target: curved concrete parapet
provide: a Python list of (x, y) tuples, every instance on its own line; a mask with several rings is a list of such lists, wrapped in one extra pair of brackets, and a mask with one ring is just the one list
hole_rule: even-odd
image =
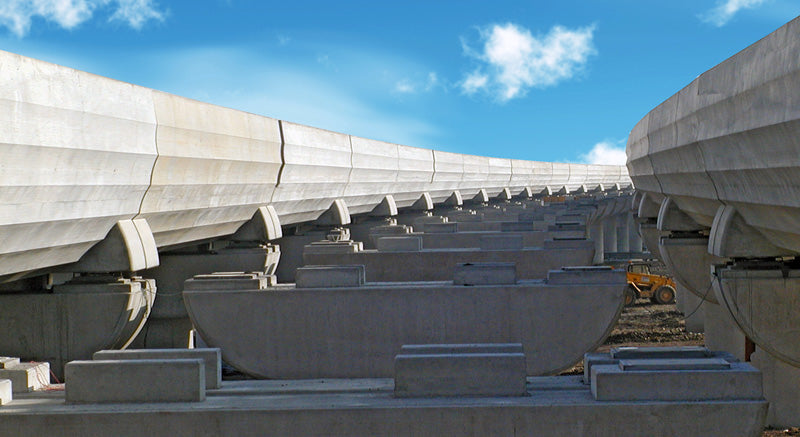
[(621, 313), (625, 276), (623, 271), (606, 270), (598, 273), (560, 271), (547, 282), (533, 281), (484, 286), (462, 286), (447, 282), (413, 282), (394, 284), (367, 283), (361, 286), (329, 286), (325, 288), (295, 288), (294, 284), (281, 284), (261, 289), (227, 285), (225, 281), (189, 280), (183, 294), (192, 323), (209, 346), (221, 348), (224, 360), (242, 372), (258, 378), (316, 378), (391, 377), (394, 370), (394, 358), (403, 344), (488, 343), (522, 342), (527, 359), (527, 375), (541, 375), (557, 373), (581, 360), (584, 353), (598, 347), (611, 331)]
[(136, 216), (149, 185), (157, 152), (155, 145), (156, 121), (151, 90), (0, 51), (0, 125), (0, 153), (2, 160), (0, 175), (0, 278), (14, 279), (13, 274), (74, 262), (105, 237), (118, 221), (131, 219)]
[(678, 208), (700, 225), (711, 228), (718, 209), (722, 204), (734, 206), (745, 223), (777, 247), (800, 255), (800, 115), (796, 109), (800, 103), (800, 20), (796, 19), (703, 74), (645, 116), (634, 128), (629, 136), (627, 148), (629, 173), (637, 189), (652, 194), (670, 196)]
[(145, 220), (160, 251), (231, 236), (262, 207), (272, 204), (283, 226), (314, 221), (338, 201), (344, 201), (353, 215), (369, 213), (391, 195), (399, 208), (410, 208), (427, 193), (433, 203), (445, 202), (454, 192), (461, 192), (465, 200), (484, 194), (490, 198), (539, 190), (548, 183), (575, 189), (584, 183), (631, 183), (623, 166), (593, 166), (531, 162), (448, 153), (371, 140), (228, 109), (109, 79), (0, 51), (0, 120), (5, 128), (0, 133), (0, 150), (3, 158), (0, 187), (0, 281), (4, 282), (76, 262), (121, 220)]

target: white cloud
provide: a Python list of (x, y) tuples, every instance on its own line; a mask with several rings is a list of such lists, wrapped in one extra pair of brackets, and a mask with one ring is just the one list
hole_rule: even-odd
[(159, 21), (163, 21), (164, 17), (164, 13), (157, 10), (155, 4), (150, 0), (116, 0), (118, 4), (117, 8), (110, 20), (122, 21), (127, 23), (136, 30), (141, 29), (144, 23), (152, 19)]
[(753, 9), (763, 4), (767, 0), (720, 0), (714, 8), (699, 16), (702, 21), (709, 23), (718, 27), (722, 27), (730, 21), (737, 12), (744, 9)]
[(136, 29), (140, 29), (148, 20), (164, 21), (164, 12), (159, 11), (153, 0), (5, 0), (0, 6), (0, 25), (9, 29), (12, 33), (21, 38), (29, 32), (33, 19), (37, 17), (54, 23), (67, 30), (73, 29), (92, 18), (95, 10), (108, 6), (112, 6), (114, 11), (108, 21), (121, 21)]
[(589, 164), (620, 165), (625, 165), (627, 160), (625, 148), (623, 141), (611, 141), (605, 140), (594, 145), (594, 146), (588, 153), (581, 155), (581, 162)]
[(407, 78), (404, 78), (396, 82), (394, 88), (394, 92), (402, 94), (415, 94), (419, 92), (429, 92), (441, 84), (436, 72), (429, 72), (424, 80), (413, 81)]
[(570, 30), (561, 26), (554, 26), (547, 34), (536, 37), (528, 30), (510, 23), (503, 25), (495, 25), (480, 31), (483, 46), (482, 50), (475, 50), (462, 41), (465, 55), (477, 59), (480, 65), (466, 76), (460, 83), (462, 90), (465, 94), (472, 94), (480, 90), (490, 93), (503, 102), (525, 95), (531, 87), (543, 88), (555, 85), (574, 76), (584, 68), (590, 56), (596, 54), (593, 42), (594, 26)]

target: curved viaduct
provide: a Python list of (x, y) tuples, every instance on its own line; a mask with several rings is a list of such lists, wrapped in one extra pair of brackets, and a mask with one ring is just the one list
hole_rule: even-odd
[[(463, 155), (388, 143), (323, 130), (204, 103), (0, 51), (0, 151), (0, 283), (55, 270), (135, 271), (158, 266), (157, 251), (228, 236), (254, 217), (260, 207), (271, 205), (283, 226), (315, 221), (337, 200), (343, 201), (351, 215), (369, 213), (389, 197), (399, 209), (422, 205), (427, 210), (458, 192), (464, 200), (477, 196), (531, 195), (549, 187), (554, 191), (631, 183), (624, 166), (564, 164)], [(70, 266), (84, 259), (91, 248), (111, 238), (125, 243), (100, 252), (127, 251), (127, 265), (98, 265), (108, 260), (99, 254), (78, 266)]]
[(755, 343), (754, 363), (764, 372), (767, 397), (771, 402), (769, 423), (777, 425), (800, 423), (800, 405), (796, 388), (800, 378), (800, 249), (800, 19), (796, 19), (703, 74), (647, 114), (631, 131), (627, 145), (628, 167), (636, 188), (635, 207), (644, 240), (659, 253), (685, 288), (704, 301), (706, 343), (749, 359)]

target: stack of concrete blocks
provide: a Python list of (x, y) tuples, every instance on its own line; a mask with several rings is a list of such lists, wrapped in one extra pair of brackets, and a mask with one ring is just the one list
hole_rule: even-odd
[(298, 269), (296, 284), (267, 285), (256, 277), (233, 285), (227, 277), (208, 275), (186, 281), (184, 297), (193, 324), (205, 342), (226, 352), (225, 361), (243, 373), (259, 378), (297, 379), (391, 377), (394, 372), (394, 358), (402, 344), (522, 343), (527, 353), (538, 358), (527, 362), (527, 375), (553, 374), (575, 365), (585, 353), (599, 346), (611, 331), (622, 309), (625, 273), (607, 268), (579, 268), (551, 271), (546, 281), (519, 280), (513, 263), (467, 263), (457, 266), (450, 281), (428, 282), (371, 283), (363, 265), (345, 266), (311, 266)]
[(433, 345), (402, 345), (399, 354), (395, 356), (394, 387), (394, 397), (489, 396), (522, 396), (527, 393), (526, 378), (526, 364), (522, 344), (455, 344)]
[(50, 366), (48, 362), (20, 362), (20, 359), (16, 357), (0, 357), (0, 380), (9, 381), (0, 385), (0, 391), (4, 392), (8, 390), (7, 401), (11, 400), (10, 393), (26, 393), (43, 389), (49, 385), (51, 381)]
[(65, 393), (66, 402), (76, 404), (184, 402), (201, 402), (205, 400), (206, 390), (221, 388), (221, 354), (219, 349), (145, 349), (143, 350), (109, 350), (99, 351), (94, 354), (93, 360), (75, 361), (68, 363), (65, 369), (66, 376)]
[(761, 421), (766, 417), (767, 403), (763, 397), (761, 372), (748, 363), (742, 362), (726, 352), (713, 352), (703, 347), (642, 348), (632, 347), (614, 348), (608, 353), (602, 354), (595, 353), (587, 354), (584, 360), (584, 383), (590, 385), (593, 398), (599, 401), (631, 402), (644, 401), (666, 402), (683, 401), (710, 401), (749, 402), (753, 404), (753, 414), (760, 415)]

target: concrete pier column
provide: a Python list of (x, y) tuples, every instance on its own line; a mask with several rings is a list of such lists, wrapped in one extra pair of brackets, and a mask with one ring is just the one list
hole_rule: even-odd
[(588, 236), (594, 243), (595, 253), (593, 261), (593, 265), (602, 264), (604, 261), (604, 240), (603, 225), (602, 221), (598, 221), (591, 224), (588, 228), (589, 235)]
[(613, 216), (607, 217), (603, 220), (603, 237), (604, 251), (607, 252), (617, 252), (617, 235), (616, 218)]
[(696, 333), (700, 333), (704, 332), (704, 310), (707, 305), (714, 305), (710, 303), (706, 304), (697, 296), (680, 283), (676, 281), (676, 304), (679, 311), (685, 316), (685, 328), (687, 332)]
[(643, 247), (641, 235), (639, 233), (639, 225), (633, 215), (634, 214), (628, 214), (627, 217), (629, 247), (630, 252), (642, 252)]
[(626, 252), (630, 251), (629, 246), (629, 239), (628, 216), (631, 214), (626, 212), (616, 216), (617, 220), (617, 247), (618, 251), (622, 252)]
[(721, 305), (708, 303), (704, 308), (704, 335), (705, 345), (712, 350), (718, 350), (730, 352), (737, 358), (741, 360), (745, 360), (745, 335), (738, 327), (727, 309), (722, 307)]
[(751, 363), (762, 372), (764, 396), (770, 403), (765, 425), (775, 427), (794, 427), (798, 426), (800, 415), (800, 394), (797, 389), (800, 384), (800, 369), (780, 361), (757, 346), (755, 351), (751, 356)]

